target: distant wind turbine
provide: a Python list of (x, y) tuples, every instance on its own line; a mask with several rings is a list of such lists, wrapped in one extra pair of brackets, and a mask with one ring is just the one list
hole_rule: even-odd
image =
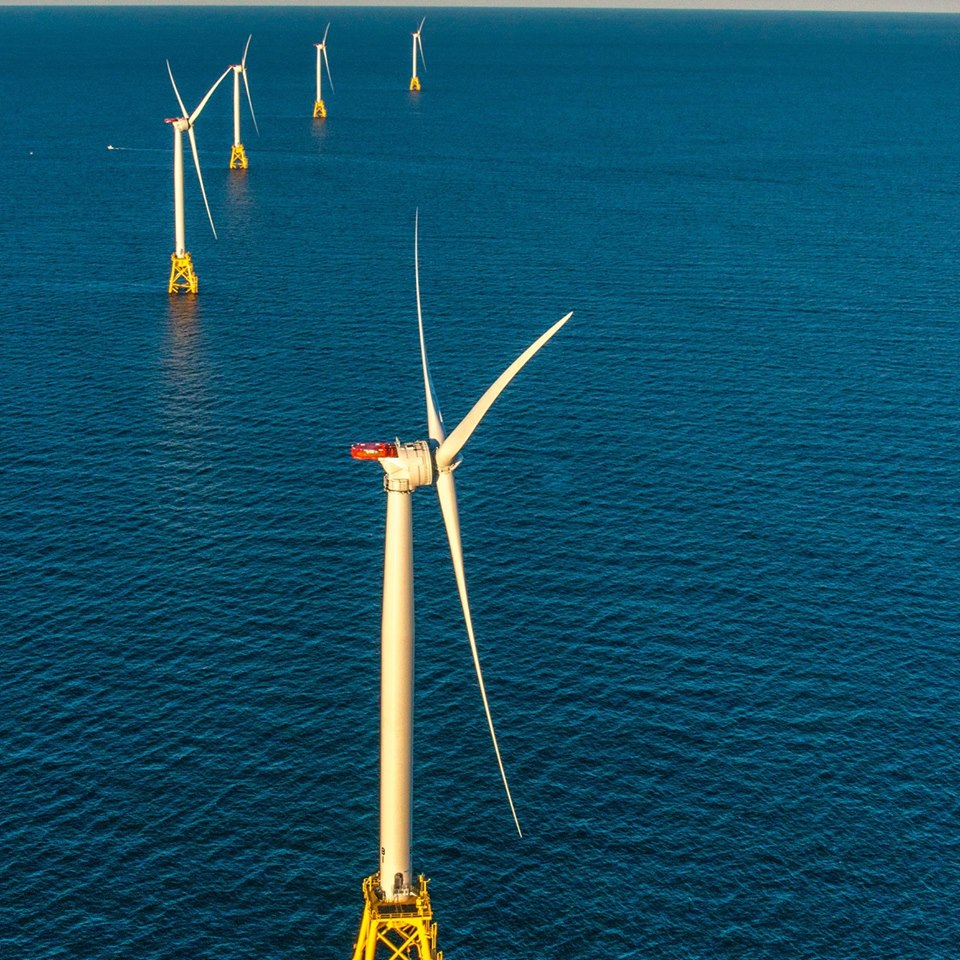
[(316, 97), (313, 114), (314, 118), (324, 119), (328, 115), (322, 97), (322, 67), (325, 66), (331, 89), (333, 93), (333, 84), (330, 72), (326, 43), (330, 25), (328, 22), (321, 42), (313, 45), (317, 48), (316, 69)]
[(182, 137), (183, 131), (188, 133), (197, 175), (211, 227), (216, 239), (216, 232), (203, 184), (193, 126), (202, 110), (215, 90), (232, 69), (228, 67), (205, 95), (193, 112), (188, 114), (174, 80), (170, 64), (167, 60), (168, 73), (182, 113), (180, 117), (165, 119), (174, 129), (174, 147), (173, 170), (174, 193), (175, 249), (171, 257), (172, 264), (168, 288), (169, 293), (189, 292), (195, 295), (198, 291), (198, 279), (194, 270), (190, 254), (185, 247), (183, 160)]
[(412, 35), (412, 74), (409, 87), (409, 91), (421, 91), (421, 86), (417, 71), (418, 65), (418, 50), (419, 48), (420, 60), (425, 70), (425, 62), (422, 44), (421, 33), (425, 20), (424, 16), (417, 30)]
[(250, 34), (245, 47), (241, 63), (230, 67), (234, 74), (233, 95), (233, 114), (234, 138), (229, 167), (231, 169), (248, 169), (248, 159), (243, 145), (240, 138), (240, 82), (241, 76), (245, 88), (252, 119), (258, 135), (259, 131), (253, 107), (245, 64), (252, 36)]
[(378, 460), (385, 473), (386, 517), (381, 635), (380, 826), (379, 871), (363, 880), (364, 910), (352, 960), (374, 960), (380, 945), (388, 951), (381, 956), (393, 960), (441, 960), (425, 876), (414, 879), (411, 854), (411, 838), (414, 653), (414, 588), (411, 495), (418, 487), (436, 485), (476, 675), (496, 758), (514, 822), (520, 829), (496, 738), (479, 660), (467, 592), (453, 470), (461, 464), (459, 454), (487, 411), (514, 377), (569, 319), (569, 313), (547, 330), (508, 367), (449, 435), (446, 430), (428, 366), (420, 300), (417, 239), (415, 230), (415, 272), (419, 336), (429, 438), (411, 443), (379, 442), (354, 444), (350, 452), (356, 460)]

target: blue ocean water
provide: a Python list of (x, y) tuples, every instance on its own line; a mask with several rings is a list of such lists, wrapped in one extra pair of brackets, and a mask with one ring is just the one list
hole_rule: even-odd
[[(378, 467), (349, 459), (350, 442), (425, 435), (413, 288), (413, 217), (420, 208), (422, 293), (434, 380), (451, 424), (532, 338), (572, 308), (575, 317), (507, 390), (467, 446), (458, 486), (474, 615), (495, 716), (525, 836), (517, 841), (486, 736), (440, 522), (431, 491), (416, 494), (418, 681), (415, 868), (429, 875), (444, 954), (451, 958), (953, 958), (960, 955), (960, 669), (957, 652), (960, 575), (960, 337), (957, 332), (960, 231), (960, 18), (950, 17), (427, 9), (423, 93), (408, 94), (410, 43), (421, 9), (0, 9), (5, 293), (0, 328), (0, 954), (5, 960), (348, 957), (361, 912), (360, 880), (376, 868), (378, 644), (383, 498)], [(201, 282), (197, 299), (166, 296), (172, 226), (169, 60), (190, 107), (254, 34), (247, 65), (261, 136), (243, 119), (250, 170), (229, 172), (230, 94), (218, 91), (196, 126), (217, 239), (188, 168), (187, 239)], [(312, 121), (314, 48), (328, 22), (333, 84), (326, 122)]]

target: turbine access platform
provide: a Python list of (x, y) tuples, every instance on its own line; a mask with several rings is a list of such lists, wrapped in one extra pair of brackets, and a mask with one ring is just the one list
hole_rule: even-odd
[(175, 251), (171, 256), (171, 269), (168, 287), (168, 293), (173, 294), (182, 292), (193, 294), (198, 293), (198, 278), (194, 270), (191, 257), (189, 252), (185, 251), (179, 256)]
[(420, 875), (416, 891), (403, 898), (386, 900), (379, 886), (379, 873), (363, 880), (364, 909), (352, 960), (374, 960), (379, 957), (388, 960), (443, 960), (443, 953), (437, 949), (437, 926), (434, 921), (427, 887), (429, 881)]
[(229, 169), (248, 169), (249, 163), (244, 147), (242, 143), (235, 143), (232, 147), (229, 165)]

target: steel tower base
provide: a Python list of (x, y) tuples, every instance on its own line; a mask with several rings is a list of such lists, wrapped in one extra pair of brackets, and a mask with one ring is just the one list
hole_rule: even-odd
[(232, 148), (229, 169), (248, 169), (248, 159), (242, 144), (235, 144)]
[(316, 100), (314, 106), (313, 117), (322, 119), (326, 118), (327, 114), (326, 108), (323, 100)]
[(168, 288), (168, 293), (172, 294), (182, 292), (194, 294), (198, 293), (198, 278), (193, 268), (190, 252), (186, 252), (180, 257), (174, 252), (171, 256), (171, 269)]
[(378, 891), (379, 875), (376, 874), (363, 880), (364, 910), (357, 939), (351, 960), (443, 960), (442, 951), (437, 951), (437, 926), (433, 919), (427, 886), (429, 881), (420, 875), (417, 892), (399, 901), (381, 899)]

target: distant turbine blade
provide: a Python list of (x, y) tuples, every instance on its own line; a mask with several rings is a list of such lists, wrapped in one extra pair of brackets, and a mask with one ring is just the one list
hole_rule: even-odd
[(203, 198), (210, 223), (215, 239), (218, 239), (204, 187), (200, 166), (194, 131), (192, 124), (188, 130), (195, 166)]
[(171, 66), (168, 59), (166, 62), (170, 79), (176, 96), (181, 110), (181, 117), (186, 118), (188, 114), (173, 77)]
[(415, 220), (415, 279), (417, 308), (422, 365), (425, 389), (429, 437), (439, 445), (443, 443), (446, 437), (442, 415), (430, 373), (425, 344), (422, 316), (419, 276), (418, 247), (418, 210)]
[(191, 127), (198, 117), (213, 93), (224, 79), (233, 71), (233, 66), (229, 66), (209, 90), (189, 117), (189, 122)]
[(425, 22), (425, 15), (422, 19), (417, 31), (416, 32), (418, 36), (422, 30), (423, 26)]
[(259, 131), (252, 102), (246, 69), (242, 67), (241, 72), (247, 96), (251, 114), (255, 127), (255, 129), (259, 138)]
[(252, 40), (252, 35), (248, 35), (248, 39), (246, 44), (241, 62), (241, 67), (245, 69), (245, 63), (251, 40)]
[(328, 23), (325, 30), (322, 41), (321, 42), (321, 46), (325, 45), (330, 26), (330, 23)]
[(322, 52), (328, 78), (331, 88), (331, 92), (335, 93), (335, 91), (330, 70), (328, 56), (327, 51), (325, 45), (322, 48)]
[(426, 68), (425, 59), (423, 51), (422, 40), (419, 31), (416, 36), (417, 40), (417, 44), (420, 54), (420, 59), (424, 70), (426, 73)]
[(522, 833), (507, 779), (498, 744), (481, 669), (469, 605), (463, 562), (463, 556), (454, 479), (452, 472), (447, 469), (439, 474), (436, 483), (439, 501), (450, 547), (452, 560), (476, 674), (489, 730), (506, 795), (518, 834), (522, 837)]
[(505, 388), (526, 364), (554, 335), (572, 316), (571, 311), (545, 332), (512, 363), (488, 389), (464, 418), (441, 445), (436, 454), (437, 467), (441, 470), (450, 465), (469, 438), (483, 417)]

